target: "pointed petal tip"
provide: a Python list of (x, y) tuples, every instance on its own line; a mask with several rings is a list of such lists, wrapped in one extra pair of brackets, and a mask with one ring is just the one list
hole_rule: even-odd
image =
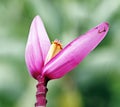
[(101, 33), (104, 37), (107, 32), (108, 32), (109, 28), (109, 23), (108, 22), (104, 22), (100, 24), (93, 29), (89, 31), (92, 31), (97, 30), (100, 35)]
[(44, 25), (43, 22), (40, 16), (38, 15), (36, 15), (33, 19), (32, 23), (36, 23), (34, 22), (38, 23), (42, 23), (44, 27)]
[(106, 30), (110, 29), (109, 28), (109, 23), (107, 22), (103, 22), (103, 25)]
[(108, 22), (104, 22), (104, 24), (108, 27), (109, 27), (109, 23)]
[[(104, 27), (105, 29), (109, 29), (109, 23), (108, 22), (104, 22), (100, 24), (100, 26)], [(99, 26), (99, 25), (98, 25), (98, 26)]]
[(36, 21), (41, 20), (40, 16), (38, 15), (36, 15), (33, 20), (33, 22)]

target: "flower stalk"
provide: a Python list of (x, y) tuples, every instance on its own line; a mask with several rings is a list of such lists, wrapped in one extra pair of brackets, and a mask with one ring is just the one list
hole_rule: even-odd
[(46, 107), (47, 102), (46, 95), (47, 91), (48, 91), (47, 87), (48, 79), (43, 77), (38, 77), (37, 80), (38, 80), (38, 84), (36, 86), (37, 90), (36, 95), (36, 100), (35, 107)]

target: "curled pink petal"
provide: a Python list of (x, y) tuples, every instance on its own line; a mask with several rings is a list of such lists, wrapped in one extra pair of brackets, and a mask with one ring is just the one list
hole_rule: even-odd
[(36, 16), (33, 21), (30, 28), (30, 31), (26, 47), (25, 54), (25, 58), (28, 69), (31, 75), (35, 78), (39, 75), (41, 74), (42, 68), (44, 64), (45, 59), (48, 52), (50, 46), (50, 42), (45, 29), (43, 24), (39, 16)]
[(107, 33), (109, 28), (109, 27), (108, 23), (105, 22), (90, 30), (85, 34), (79, 37), (70, 43), (57, 55), (46, 64), (43, 70), (42, 74), (43, 76), (47, 76), (48, 78), (53, 79), (59, 78), (63, 76), (74, 68), (89, 54), (103, 39)]

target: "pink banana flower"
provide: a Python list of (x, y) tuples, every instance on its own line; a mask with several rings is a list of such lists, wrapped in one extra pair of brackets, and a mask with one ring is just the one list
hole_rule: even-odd
[(51, 44), (48, 36), (42, 21), (40, 17), (38, 16), (36, 16), (33, 21), (30, 28), (30, 31), (26, 47), (25, 53), (25, 57), (26, 63), (28, 70), (32, 77), (33, 77), (39, 81), (37, 88), (38, 88), (41, 83), (43, 83), (44, 89), (43, 91), (41, 88), (37, 90), (36, 99), (37, 97), (36, 107), (42, 105), (45, 107), (46, 105), (46, 100), (44, 97), (42, 100), (37, 98), (38, 94), (38, 92), (42, 92), (45, 91), (44, 93), (46, 97), (47, 88), (46, 90), (47, 81), (53, 79), (57, 79), (62, 77), (76, 67), (99, 43), (103, 40), (107, 33), (109, 29), (109, 24), (106, 22), (104, 22), (93, 28), (84, 34), (78, 37), (67, 45), (67, 46), (62, 49), (62, 45), (61, 45), (60, 41), (56, 40)]

